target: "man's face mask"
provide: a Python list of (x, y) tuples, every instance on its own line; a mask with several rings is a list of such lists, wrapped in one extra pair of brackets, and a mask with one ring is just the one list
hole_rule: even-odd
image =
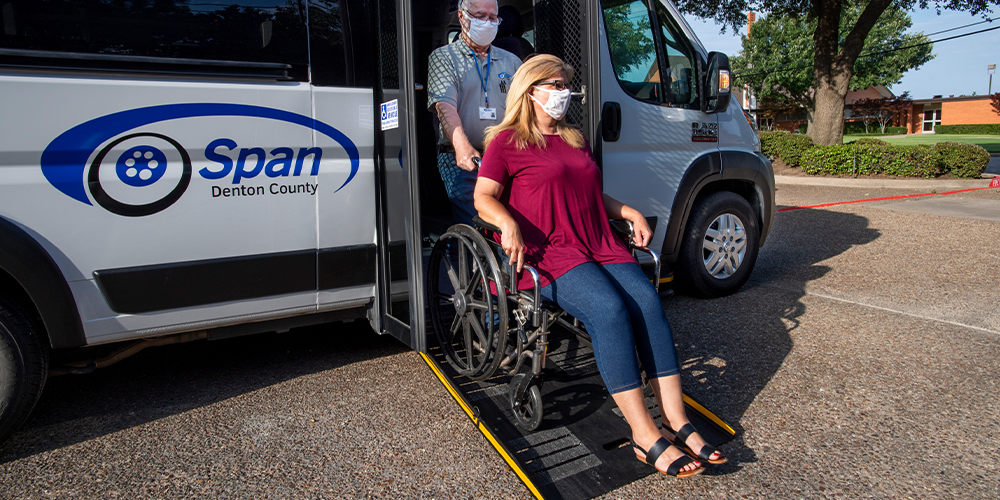
[(468, 11), (464, 11), (465, 17), (469, 22), (469, 26), (467, 30), (467, 34), (474, 44), (481, 46), (486, 46), (492, 43), (495, 38), (498, 31), (499, 21), (495, 22), (487, 20), (481, 20), (474, 17)]

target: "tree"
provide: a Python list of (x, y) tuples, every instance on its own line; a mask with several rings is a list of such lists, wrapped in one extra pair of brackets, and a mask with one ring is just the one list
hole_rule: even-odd
[(1000, 92), (991, 95), (991, 105), (993, 109), (996, 114), (1000, 115)]
[(908, 92), (905, 92), (898, 96), (890, 98), (868, 98), (860, 99), (850, 106), (854, 113), (864, 122), (866, 133), (870, 133), (869, 128), (869, 122), (875, 121), (879, 124), (881, 133), (885, 135), (885, 128), (893, 119), (908, 113), (911, 103)]
[[(928, 38), (921, 33), (907, 35), (906, 30), (912, 25), (909, 14), (893, 5), (882, 13), (876, 26), (871, 29), (863, 46), (862, 56), (856, 60), (846, 87), (838, 89), (839, 109), (836, 114), (823, 115), (829, 106), (823, 99), (824, 94), (817, 85), (813, 62), (816, 52), (814, 34), (818, 28), (816, 19), (801, 15), (769, 16), (754, 24), (750, 36), (743, 38), (743, 49), (733, 60), (734, 73), (740, 81), (747, 83), (759, 97), (781, 98), (797, 102), (808, 111), (809, 133), (818, 144), (841, 142), (844, 102), (848, 90), (860, 90), (873, 85), (890, 86), (900, 81), (904, 73), (929, 61), (932, 57)], [(863, 13), (862, 5), (851, 4), (844, 7), (840, 36), (844, 39), (849, 37), (851, 28)], [(877, 109), (870, 113), (858, 113), (873, 120), (878, 115)], [(822, 132), (831, 126), (835, 129), (832, 138)], [(886, 52), (892, 48), (910, 47), (901, 50)], [(823, 123), (824, 118), (832, 123)]]
[[(816, 22), (811, 55), (814, 96), (809, 132), (816, 144), (830, 145), (842, 142), (842, 121), (845, 97), (869, 35), (878, 24), (883, 13), (891, 7), (905, 11), (918, 6), (923, 9), (932, 6), (938, 10), (967, 11), (972, 15), (988, 14), (992, 6), (1000, 5), (1000, 0), (724, 0), (678, 0), (677, 5), (685, 12), (707, 18), (714, 18), (726, 28), (739, 29), (745, 24), (745, 12), (752, 10), (778, 16), (795, 16)], [(851, 23), (844, 23), (845, 14), (855, 9), (858, 13)], [(891, 44), (881, 50), (894, 48)], [(755, 67), (762, 68), (761, 64), (755, 62)]]
[(869, 126), (870, 122), (881, 115), (884, 98), (862, 98), (850, 106), (854, 113), (865, 125), (865, 134), (870, 133)]

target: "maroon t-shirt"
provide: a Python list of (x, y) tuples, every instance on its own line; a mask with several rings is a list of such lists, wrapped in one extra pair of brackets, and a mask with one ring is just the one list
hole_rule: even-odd
[[(530, 146), (523, 150), (516, 149), (513, 130), (505, 130), (496, 136), (485, 152), (478, 175), (496, 181), (505, 187), (500, 200), (518, 225), (525, 243), (526, 263), (539, 271), (541, 285), (545, 286), (576, 266), (588, 262), (607, 264), (636, 262), (623, 243), (615, 237), (610, 226), (603, 201), (602, 174), (586, 143), (582, 149), (575, 149), (557, 135), (546, 135), (546, 148)], [(518, 286), (522, 289), (533, 287), (530, 274), (525, 272), (520, 278)]]

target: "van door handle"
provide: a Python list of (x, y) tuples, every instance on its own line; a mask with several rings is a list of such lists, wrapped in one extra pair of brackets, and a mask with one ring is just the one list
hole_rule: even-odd
[(580, 92), (571, 92), (571, 97), (581, 97), (581, 104), (586, 106), (587, 100), (587, 86), (582, 84)]
[(607, 142), (614, 142), (619, 139), (621, 130), (621, 108), (618, 102), (604, 102), (601, 113), (602, 133), (602, 138)]

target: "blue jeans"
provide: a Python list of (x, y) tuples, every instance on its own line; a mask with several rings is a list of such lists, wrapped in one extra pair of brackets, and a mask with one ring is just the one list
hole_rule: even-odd
[(556, 303), (564, 310), (583, 322), (591, 338), (598, 369), (609, 392), (613, 394), (642, 387), (640, 369), (636, 355), (637, 351), (648, 380), (678, 374), (679, 370), (672, 334), (659, 297), (652, 285), (636, 263), (601, 265), (594, 263), (584, 263), (572, 269), (541, 290), (542, 296)]
[(438, 167), (441, 178), (444, 183), (451, 206), (454, 222), (473, 225), (472, 217), (478, 214), (475, 208), (473, 195), (477, 177), (477, 171), (470, 172), (457, 167), (455, 153), (438, 153)]

